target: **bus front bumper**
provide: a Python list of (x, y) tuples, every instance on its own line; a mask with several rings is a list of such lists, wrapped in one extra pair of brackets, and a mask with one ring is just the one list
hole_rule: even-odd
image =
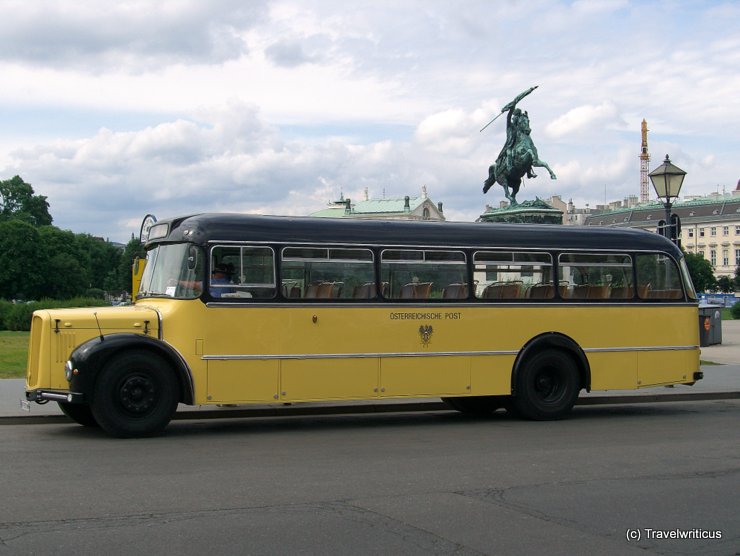
[(37, 390), (26, 391), (25, 395), (28, 402), (32, 402), (34, 401), (41, 404), (52, 401), (71, 403), (84, 403), (84, 395), (80, 393), (58, 390), (37, 389)]

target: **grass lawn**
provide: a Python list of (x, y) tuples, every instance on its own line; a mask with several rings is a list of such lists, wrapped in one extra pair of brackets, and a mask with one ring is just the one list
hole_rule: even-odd
[(0, 378), (23, 378), (25, 374), (27, 359), (29, 332), (5, 331), (0, 331)]

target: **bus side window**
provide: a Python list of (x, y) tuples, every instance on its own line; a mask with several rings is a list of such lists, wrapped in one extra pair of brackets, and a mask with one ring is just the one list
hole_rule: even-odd
[(463, 299), (467, 297), (467, 267), (465, 254), (459, 251), (405, 250), (387, 249), (381, 253), (381, 277), (384, 288), (383, 296), (390, 299), (403, 300), (446, 300)]
[(678, 300), (684, 298), (681, 276), (674, 260), (666, 255), (655, 253), (637, 255), (637, 288), (638, 296), (642, 299)]
[(598, 300), (631, 299), (634, 293), (632, 258), (630, 255), (617, 253), (564, 253), (559, 256), (559, 281), (561, 285), (559, 289), (561, 298), (581, 300)]
[(209, 292), (211, 297), (224, 301), (235, 300), (242, 301), (248, 299), (269, 299), (275, 297), (276, 293), (274, 254), (271, 248), (254, 246), (232, 245), (219, 245), (212, 248), (210, 261), (211, 275), (209, 285)]
[(474, 254), (474, 280), (477, 285), (475, 294), (477, 298), (487, 300), (528, 299), (551, 299), (554, 295), (554, 290), (552, 270), (552, 256), (547, 253), (513, 252), (509, 251), (479, 251)]
[(374, 259), (372, 251), (362, 248), (290, 247), (285, 247), (281, 254), (281, 266), (283, 293), (285, 297), (318, 300), (355, 299), (367, 299), (375, 296), (373, 290), (375, 286), (374, 275)]

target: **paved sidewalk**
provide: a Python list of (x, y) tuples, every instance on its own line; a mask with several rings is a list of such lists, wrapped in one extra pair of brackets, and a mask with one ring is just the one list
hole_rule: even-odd
[[(631, 398), (634, 402), (679, 400), (686, 396), (694, 396), (698, 399), (711, 399), (714, 394), (726, 394), (730, 397), (740, 398), (740, 320), (734, 321), (723, 321), (722, 344), (701, 349), (702, 370), (705, 378), (692, 386), (659, 387), (631, 390), (582, 393), (579, 403), (607, 403), (611, 397), (615, 403), (629, 403)], [(177, 411), (185, 416), (194, 412), (207, 413), (209, 417), (242, 415), (251, 409), (262, 414), (298, 413), (304, 408), (319, 412), (330, 412), (332, 408), (341, 407), (348, 411), (383, 411), (398, 407), (400, 412), (414, 405), (430, 409), (441, 408), (436, 399), (410, 399), (313, 404), (275, 404), (252, 406), (225, 407), (181, 405)], [(31, 403), (31, 413), (21, 410), (20, 401), (24, 396), (24, 379), (0, 379), (0, 419), (5, 418), (59, 416), (63, 415), (57, 404), (53, 402), (42, 405)]]
[(722, 322), (722, 343), (720, 344), (701, 348), (701, 357), (702, 361), (709, 361), (715, 363), (740, 365), (740, 320), (727, 320)]

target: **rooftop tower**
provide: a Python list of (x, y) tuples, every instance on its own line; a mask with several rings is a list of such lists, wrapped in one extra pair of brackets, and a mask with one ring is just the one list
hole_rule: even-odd
[(643, 118), (641, 126), (641, 134), (642, 138), (641, 147), (641, 152), (639, 156), (640, 162), (640, 203), (645, 203), (649, 202), (649, 166), (650, 156), (648, 151), (647, 134), (648, 130), (646, 120)]

